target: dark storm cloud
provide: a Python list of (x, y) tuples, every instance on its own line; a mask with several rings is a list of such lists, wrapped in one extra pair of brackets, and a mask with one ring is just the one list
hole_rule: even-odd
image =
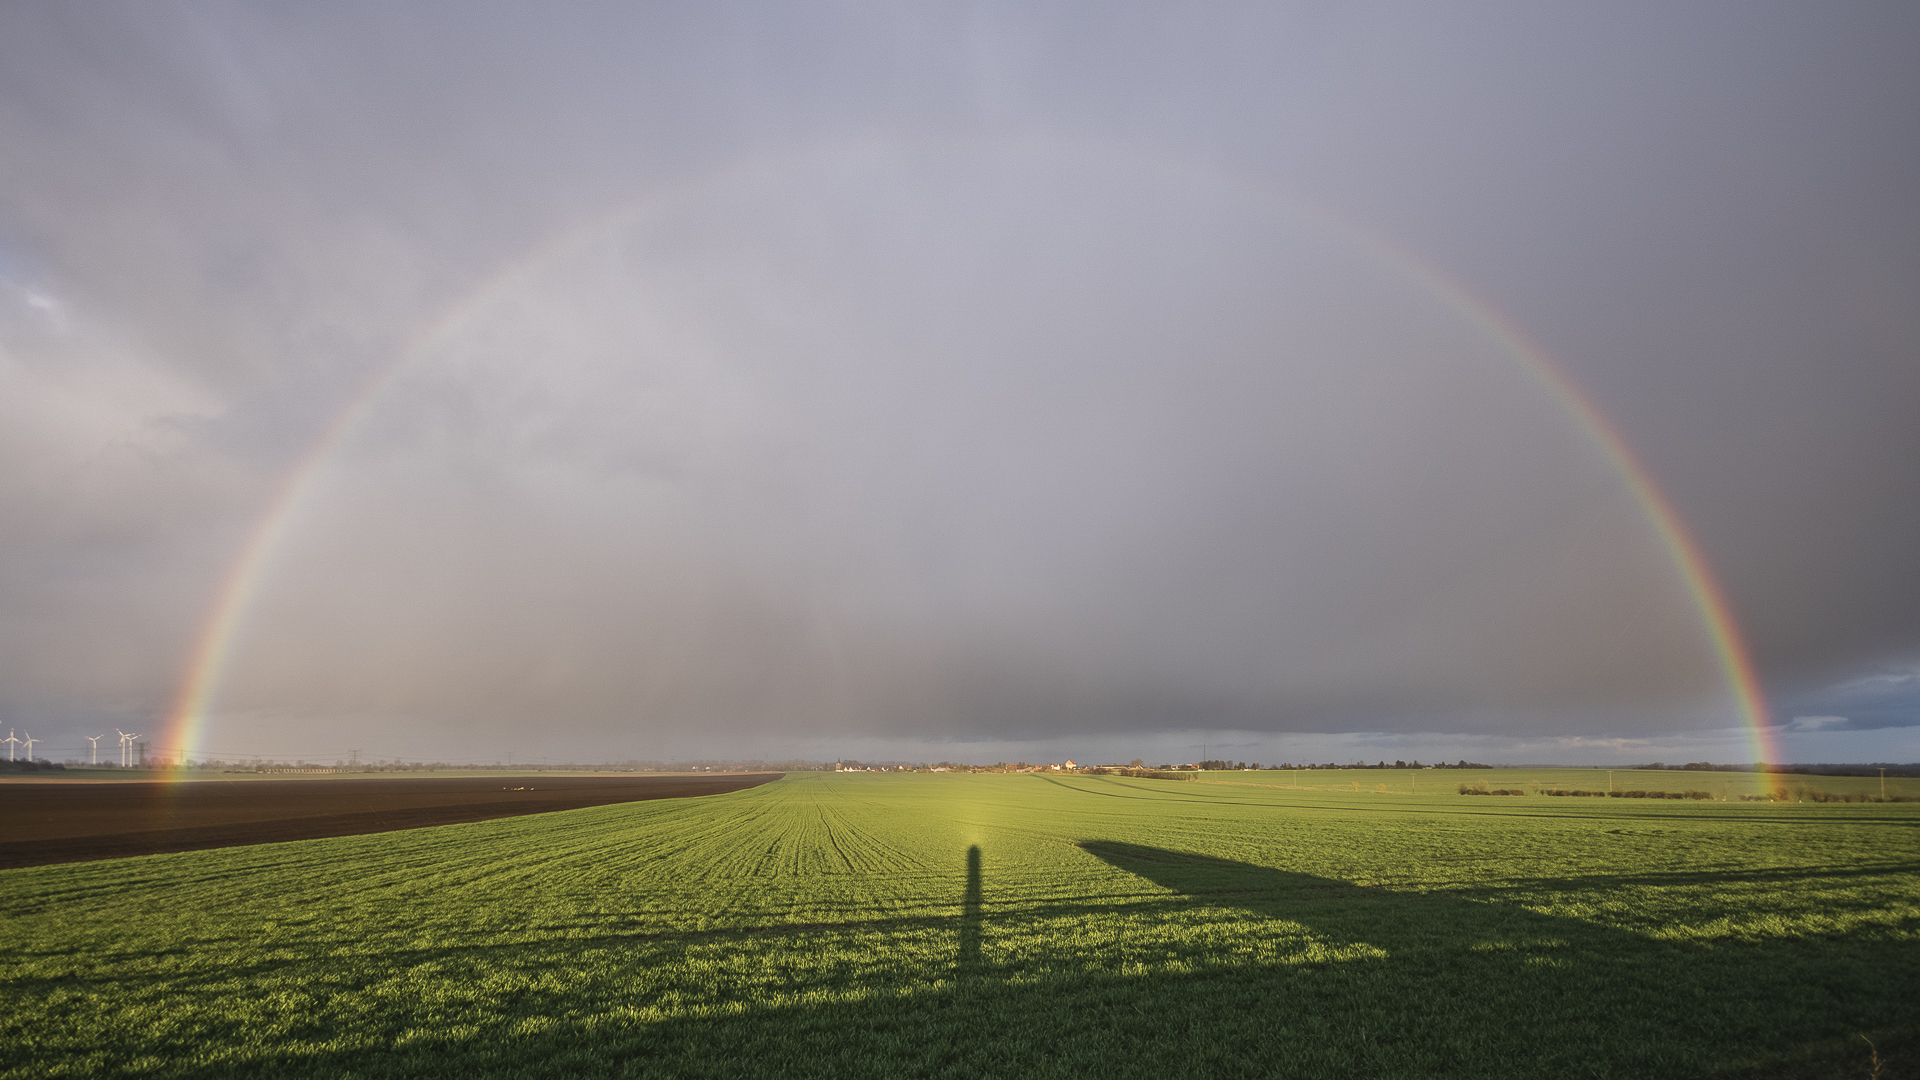
[(438, 734), (536, 721), (590, 749), (609, 732), (685, 729), (941, 738), (1180, 728), (1630, 734), (1727, 724), (1696, 617), (1639, 512), (1557, 405), (1433, 293), (1274, 191), (1294, 191), (1422, 254), (1542, 340), (1645, 456), (1721, 574), (1783, 711), (1893, 731), (1904, 707), (1837, 692), (1920, 654), (1920, 423), (1920, 149), (1913, 12), (1895, 8), (1466, 5), (1135, 7), (616, 7), (94, 5), (8, 8), (0, 28), (0, 411), (0, 642), (8, 718), (148, 721), (165, 708), (227, 568), (300, 454), (371, 377), (463, 296), (567, 227), (648, 194), (665, 209), (547, 252), (366, 415), (287, 539), (230, 669), (227, 730), (267, 743), (317, 716)]
[(1920, 727), (1920, 671), (1908, 668), (1877, 671), (1850, 679), (1838, 684), (1796, 694), (1783, 702), (1783, 715), (1793, 718), (1787, 724), (1790, 731), (1874, 731), (1883, 729)]

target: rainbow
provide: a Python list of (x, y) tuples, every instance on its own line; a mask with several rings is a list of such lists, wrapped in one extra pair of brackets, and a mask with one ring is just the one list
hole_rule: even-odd
[(157, 746), (163, 756), (182, 760), (199, 752), (216, 695), (253, 600), (283, 539), (289, 534), (308, 495), (341, 445), (405, 372), (528, 273), (568, 247), (619, 223), (669, 196), (662, 194), (642, 198), (562, 229), (488, 277), (428, 323), (396, 355), (395, 359), (369, 377), (310, 447), (295, 462), (269, 500), (217, 590), (214, 603), (189, 654), (187, 668), (165, 719)]
[(1413, 254), (1348, 226), (1377, 251), (1392, 255), (1392, 262), (1414, 274), (1421, 283), (1457, 313), (1501, 345), (1504, 351), (1532, 376), (1573, 419), (1625, 485), (1649, 521), (1692, 600), (1734, 701), (1755, 763), (1781, 761), (1764, 693), (1728, 601), (1683, 519), (1618, 431), (1571, 379), (1520, 328), (1462, 286), (1438, 273)]
[[(157, 744), (162, 754), (182, 759), (198, 753), (217, 692), (255, 596), (272, 565), (276, 551), (297, 522), (304, 502), (338, 449), (405, 372), (526, 275), (574, 245), (623, 224), (714, 177), (707, 176), (652, 193), (561, 228), (488, 277), (424, 326), (385, 367), (374, 373), (287, 473), (230, 565), (193, 647)], [(1755, 763), (1781, 761), (1762, 690), (1734, 616), (1701, 551), (1677, 512), (1617, 429), (1541, 347), (1491, 305), (1408, 250), (1322, 208), (1282, 196), (1255, 181), (1228, 176), (1231, 186), (1254, 193), (1259, 205), (1287, 204), (1411, 279), (1490, 340), (1558, 404), (1624, 484), (1650, 524), (1690, 598), (1736, 706)]]

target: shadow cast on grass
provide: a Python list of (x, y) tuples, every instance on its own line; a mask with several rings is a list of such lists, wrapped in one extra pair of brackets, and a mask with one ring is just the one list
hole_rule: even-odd
[(967, 854), (967, 876), (959, 928), (956, 972), (963, 986), (977, 981), (983, 973), (982, 954), (983, 909), (984, 893), (982, 879), (982, 853), (978, 845), (969, 846)]
[[(582, 1011), (582, 1001), (618, 999), (620, 985), (604, 977), (564, 977), (586, 943), (579, 940), (463, 947), (429, 959), (487, 969), (559, 973), (484, 1000), (484, 1012), (436, 1027), (404, 1000), (383, 999), (387, 1014), (359, 1026), (353, 1043), (329, 1042), (329, 1023), (320, 1015), (273, 1049), (224, 1060), (208, 1048), (242, 1043), (245, 1032), (202, 1022), (142, 1061), (95, 1059), (92, 1075), (405, 1077), (424, 1076), (1198, 1077), (1317, 1076), (1868, 1077), (1867, 1032), (1889, 1064), (1879, 1080), (1920, 1075), (1913, 1001), (1920, 1001), (1920, 950), (1910, 943), (1789, 940), (1726, 946), (1669, 943), (1492, 900), (1403, 892), (1138, 844), (1087, 841), (1079, 847), (1117, 874), (1105, 899), (996, 907), (978, 846), (969, 849), (958, 917), (906, 926), (761, 929), (739, 936), (592, 940), (592, 949), (630, 951), (632, 965), (681, 965), (703, 942), (754, 951), (776, 965), (854, 942), (881, 959), (907, 941), (945, 943), (947, 961), (850, 969), (824, 983), (800, 976), (782, 1005), (722, 986), (681, 1012), (646, 1017), (606, 1007)], [(1123, 927), (1091, 944), (1071, 927)]]

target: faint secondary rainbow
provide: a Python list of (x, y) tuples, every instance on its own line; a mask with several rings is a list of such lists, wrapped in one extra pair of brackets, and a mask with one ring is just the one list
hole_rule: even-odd
[[(1640, 506), (1692, 600), (1735, 705), (1755, 763), (1781, 761), (1764, 696), (1734, 616), (1705, 559), (1680, 516), (1615, 427), (1538, 345), (1493, 307), (1409, 251), (1344, 218), (1241, 177), (1212, 173), (1213, 179), (1253, 193), (1261, 205), (1282, 203), (1315, 219), (1384, 264), (1401, 271), (1494, 342), (1573, 419)], [(427, 355), (519, 279), (564, 250), (693, 188), (708, 175), (582, 219), (538, 242), (443, 311), (362, 386), (287, 473), (219, 586), (155, 748), (164, 756), (182, 758), (198, 753), (209, 715), (241, 629), (280, 544), (296, 522), (305, 499), (329, 461), (370, 410), (418, 359)]]

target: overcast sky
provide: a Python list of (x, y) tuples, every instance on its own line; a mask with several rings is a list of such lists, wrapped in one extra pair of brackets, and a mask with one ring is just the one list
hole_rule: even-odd
[(688, 755), (1033, 758), (1433, 759), (1591, 763), (1750, 757), (1698, 603), (1622, 472), (1500, 323), (1527, 336), (1618, 431), (1699, 542), (1765, 683), (1784, 757), (1801, 761), (1920, 760), (1920, 44), (1920, 11), (1905, 4), (495, 5), (437, 4), (0, 6), (0, 720), (73, 757), (90, 734), (160, 728), (251, 535), (292, 494), (231, 638), (200, 751), (230, 755), (585, 760)]

